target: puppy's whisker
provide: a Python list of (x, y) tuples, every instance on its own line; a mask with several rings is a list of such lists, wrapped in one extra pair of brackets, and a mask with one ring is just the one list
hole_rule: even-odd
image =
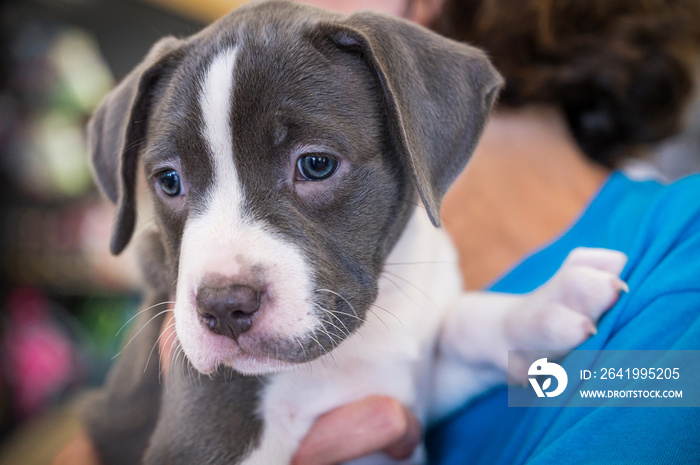
[(398, 321), (401, 326), (405, 328), (405, 327), (401, 319), (398, 317), (392, 312), (383, 307), (380, 306), (376, 304), (369, 304), (372, 306), (382, 310), (387, 313), (391, 316)]
[[(168, 365), (168, 373), (166, 373), (166, 376), (172, 376), (173, 371), (175, 366), (175, 358), (173, 355), (173, 357)], [(179, 350), (179, 340), (175, 338), (175, 341), (171, 347), (171, 349), (177, 345), (177, 347), (175, 350), (175, 355), (177, 355), (177, 351)], [(165, 386), (166, 392), (169, 388), (171, 384), (166, 382)], [(167, 357), (170, 358), (170, 352)]]
[(422, 294), (433, 306), (436, 306), (435, 302), (431, 298), (428, 293), (410, 281), (403, 277), (397, 274), (384, 270), (381, 274), (388, 274), (406, 283)]
[(147, 360), (144, 367), (143, 373), (145, 373), (153, 353), (159, 342), (167, 330), (175, 326), (174, 322), (168, 325), (163, 329), (153, 345), (152, 349), (149, 353)]
[(186, 372), (184, 375), (186, 378), (189, 386), (193, 389), (195, 388), (195, 381), (193, 376), (192, 375), (192, 366), (188, 359), (185, 357), (183, 357), (183, 367), (186, 368)]
[(177, 334), (174, 331), (166, 340), (166, 344), (170, 344), (170, 347), (168, 351), (167, 358), (170, 362), (171, 364), (174, 358), (173, 355), (173, 350), (177, 351), (177, 350), (180, 346), (179, 340), (178, 340), (176, 335), (170, 342), (170, 337)]
[(368, 308), (368, 311), (374, 315), (387, 329), (387, 330), (391, 331), (390, 327), (389, 327), (383, 319), (375, 312), (370, 308)]
[(128, 342), (121, 351), (120, 351), (111, 359), (113, 360), (120, 356), (130, 345), (143, 330), (153, 321), (159, 316), (170, 311), (170, 309), (166, 309), (158, 313), (149, 319), (136, 333)]
[(184, 350), (183, 352), (183, 356), (180, 363), (180, 374), (182, 377), (183, 381), (187, 382), (187, 386), (191, 386), (190, 381), (188, 378), (186, 368), (186, 359), (184, 355)]
[(325, 317), (329, 317), (333, 316), (329, 311), (319, 305), (318, 308), (324, 313), (320, 315), (309, 315), (320, 325), (317, 329), (321, 329), (330, 338), (335, 342), (335, 337), (341, 337), (337, 334), (333, 337), (328, 331), (329, 328), (326, 327), (326, 323), (336, 329), (337, 329), (340, 335), (347, 336), (348, 334), (339, 327), (333, 323), (331, 319)]
[[(319, 327), (322, 332), (328, 337), (334, 347), (335, 347), (340, 343), (336, 340), (336, 336), (333, 336), (327, 329), (324, 325), (324, 321), (323, 321), (316, 316), (314, 315), (310, 315), (319, 323)], [(342, 333), (342, 330), (336, 326), (335, 327)], [(331, 321), (327, 322), (332, 325)]]
[(300, 340), (295, 336), (294, 338), (299, 344), (302, 349), (304, 359), (307, 359), (305, 363), (308, 367), (310, 373), (313, 373), (313, 366), (310, 360), (308, 360), (308, 354), (304, 346)]
[(168, 370), (168, 374), (172, 373), (175, 367), (175, 364), (176, 358), (180, 350), (180, 346), (179, 345), (175, 346), (175, 347), (171, 357)]
[(330, 357), (335, 365), (337, 365), (337, 359), (336, 361), (335, 356), (333, 353), (333, 349), (339, 344), (331, 334), (324, 328), (323, 331), (327, 336), (330, 340), (332, 345), (331, 350), (328, 351), (320, 356), (319, 359), (323, 363), (325, 368), (325, 363), (326, 355), (330, 356)]
[(349, 313), (336, 310), (332, 313), (340, 315), (345, 315), (355, 319), (361, 322), (364, 322), (364, 320), (355, 315)]
[[(166, 347), (172, 342), (166, 358), (168, 361), (170, 357), (170, 353), (174, 345), (178, 342), (180, 342), (176, 340), (176, 333), (174, 330), (165, 340), (163, 343), (163, 347)], [(159, 356), (159, 380), (162, 375), (162, 371), (163, 367), (161, 362), (164, 354), (160, 353)]]
[(328, 292), (333, 294), (339, 297), (349, 305), (356, 317), (360, 318), (359, 317), (357, 312), (351, 303), (344, 297), (338, 293), (329, 289), (319, 289), (316, 291), (323, 292)]
[(183, 372), (182, 369), (182, 362), (181, 362), (179, 357), (184, 354), (184, 349), (180, 346), (177, 353), (172, 368), (171, 366), (171, 371), (173, 371), (178, 365), (179, 362), (180, 366), (180, 370), (181, 376)]
[[(298, 344), (302, 350), (303, 358), (307, 360), (308, 356), (305, 348), (299, 339), (295, 336), (293, 336), (293, 338)], [(310, 362), (308, 360), (306, 363), (309, 367), (311, 372), (313, 372), (313, 368)], [(296, 365), (295, 364), (294, 369), (296, 372), (298, 369)]]
[(307, 355), (305, 347), (303, 345), (299, 339), (295, 336), (293, 338), (297, 343), (300, 347), (302, 351), (303, 358), (306, 359), (307, 359)]
[[(333, 312), (334, 315), (345, 315), (355, 319), (361, 322), (364, 322), (364, 320), (355, 314), (352, 314), (335, 309)], [(320, 289), (322, 290), (316, 290), (315, 292), (323, 291), (327, 291), (324, 289)]]
[(179, 355), (183, 349), (179, 346), (175, 351), (173, 359), (170, 364), (169, 373), (169, 375), (173, 377), (172, 379), (175, 379), (178, 360)]
[(338, 330), (342, 334), (346, 337), (350, 337), (350, 331), (341, 319), (335, 315), (330, 311), (326, 309), (319, 304), (315, 302), (313, 302), (318, 308), (331, 317), (335, 318), (342, 324), (345, 329), (345, 331), (336, 325), (330, 320), (327, 322), (332, 326)]
[[(406, 291), (393, 280), (386, 275), (384, 275), (381, 277), (397, 288), (397, 290), (401, 292), (413, 305), (418, 306), (420, 306), (418, 304), (413, 297), (409, 295)], [(383, 275), (386, 272), (382, 272)]]
[[(170, 362), (169, 366), (169, 370), (172, 370), (175, 357), (178, 351), (181, 347), (181, 345), (178, 338), (176, 337), (175, 337), (170, 346), (170, 348), (168, 352), (167, 358)], [(174, 334), (176, 334), (175, 331)], [(173, 353), (174, 350), (174, 355)]]
[(420, 265), (444, 264), (456, 265), (458, 263), (455, 261), (419, 261), (415, 262), (402, 262), (386, 263), (383, 265), (387, 266)]
[(172, 301), (163, 301), (150, 306), (138, 312), (126, 321), (120, 328), (115, 335), (116, 338), (124, 328), (132, 321), (141, 314), (149, 310), (161, 305), (169, 304), (173, 304), (176, 302)]
[(321, 350), (321, 354), (320, 359), (325, 366), (325, 362), (323, 358), (323, 355), (325, 355), (326, 351), (322, 344), (315, 338), (313, 334), (315, 334), (316, 330), (317, 329), (313, 328), (306, 323), (305, 323), (309, 330), (310, 331), (308, 335), (319, 347)]

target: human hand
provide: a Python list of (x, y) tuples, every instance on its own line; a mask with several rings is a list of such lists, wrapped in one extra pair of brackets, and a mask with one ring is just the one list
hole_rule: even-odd
[(292, 461), (292, 465), (331, 465), (363, 457), (381, 451), (396, 460), (409, 458), (421, 440), (421, 427), (414, 415), (397, 400), (384, 396), (372, 396), (335, 409), (319, 417), (303, 440)]
[(96, 449), (86, 433), (87, 432), (81, 430), (78, 434), (56, 457), (53, 462), (53, 465), (100, 465), (100, 461)]

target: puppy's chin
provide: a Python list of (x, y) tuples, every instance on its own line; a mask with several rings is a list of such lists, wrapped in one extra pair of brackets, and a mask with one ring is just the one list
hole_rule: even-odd
[[(285, 350), (276, 346), (261, 348), (261, 340), (248, 334), (244, 334), (239, 337), (238, 343), (232, 339), (224, 336), (213, 334), (207, 330), (197, 322), (193, 324), (184, 324), (176, 317), (176, 331), (183, 350), (190, 364), (194, 369), (203, 374), (212, 374), (216, 372), (222, 367), (228, 367), (244, 375), (265, 375), (290, 370), (305, 360), (295, 360), (294, 354), (286, 354)], [(289, 355), (291, 360), (281, 360), (285, 355)]]
[(250, 355), (238, 349), (236, 353), (223, 360), (210, 354), (202, 356), (195, 354), (190, 355), (185, 352), (192, 367), (199, 372), (206, 375), (212, 374), (218, 371), (222, 367), (228, 367), (243, 375), (256, 376), (272, 374), (292, 370), (297, 364), (268, 357), (260, 356)]
[(246, 375), (255, 376), (272, 374), (292, 370), (297, 364), (270, 358), (253, 356), (242, 353), (224, 363), (224, 365), (229, 367), (242, 374)]
[(178, 337), (183, 350), (190, 364), (194, 369), (203, 374), (214, 374), (229, 359), (240, 350), (233, 341), (223, 337), (206, 337), (194, 341), (182, 333), (178, 333)]
[(223, 340), (215, 342), (219, 344), (206, 343), (210, 350), (203, 352), (196, 350), (188, 350), (184, 344), (183, 349), (192, 367), (200, 373), (207, 375), (217, 372), (222, 367), (228, 367), (244, 375), (264, 375), (276, 373), (293, 369), (296, 364), (266, 356), (248, 354), (234, 343), (226, 338), (222, 338)]

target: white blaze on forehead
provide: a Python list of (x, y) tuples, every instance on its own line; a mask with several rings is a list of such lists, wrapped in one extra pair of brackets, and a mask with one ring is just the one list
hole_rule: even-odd
[(233, 200), (238, 200), (238, 204), (233, 207), (240, 207), (241, 192), (238, 178), (233, 159), (233, 152), (230, 116), (231, 118), (232, 98), (234, 81), (233, 79), (234, 69), (238, 53), (238, 48), (229, 48), (215, 56), (208, 69), (200, 92), (200, 104), (204, 126), (203, 133), (213, 160), (215, 177), (217, 187), (223, 187), (221, 183), (226, 182), (231, 189), (234, 196)]
[[(235, 357), (241, 351), (232, 340), (222, 336), (215, 336), (202, 325), (197, 316), (196, 293), (208, 274), (229, 277), (233, 284), (250, 284), (253, 269), (263, 276), (265, 297), (252, 329), (239, 337), (240, 346), (244, 351), (258, 356), (275, 355), (256, 352), (256, 347), (264, 347), (267, 340), (281, 338), (303, 338), (318, 322), (314, 314), (316, 310), (310, 301), (312, 292), (312, 272), (300, 248), (274, 232), (270, 225), (264, 224), (247, 215), (243, 208), (245, 196), (234, 159), (231, 120), (231, 111), (235, 104), (233, 100), (234, 76), (238, 48), (230, 48), (219, 53), (213, 58), (201, 82), (199, 98), (203, 123), (201, 133), (209, 152), (198, 156), (209, 156), (212, 160), (212, 181), (199, 214), (189, 217), (183, 231), (176, 295), (175, 315), (177, 335), (189, 359), (197, 370), (208, 372), (223, 363), (247, 372), (268, 372), (276, 365), (254, 367)], [(194, 185), (192, 189), (205, 188)]]

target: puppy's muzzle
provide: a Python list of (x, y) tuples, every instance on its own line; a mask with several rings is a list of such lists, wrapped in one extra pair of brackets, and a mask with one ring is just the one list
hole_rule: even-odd
[(223, 335), (238, 341), (238, 337), (252, 327), (252, 316), (260, 308), (260, 299), (262, 291), (245, 285), (233, 285), (222, 287), (203, 287), (198, 290), (196, 299), (198, 312), (200, 319), (209, 330), (216, 334)]

